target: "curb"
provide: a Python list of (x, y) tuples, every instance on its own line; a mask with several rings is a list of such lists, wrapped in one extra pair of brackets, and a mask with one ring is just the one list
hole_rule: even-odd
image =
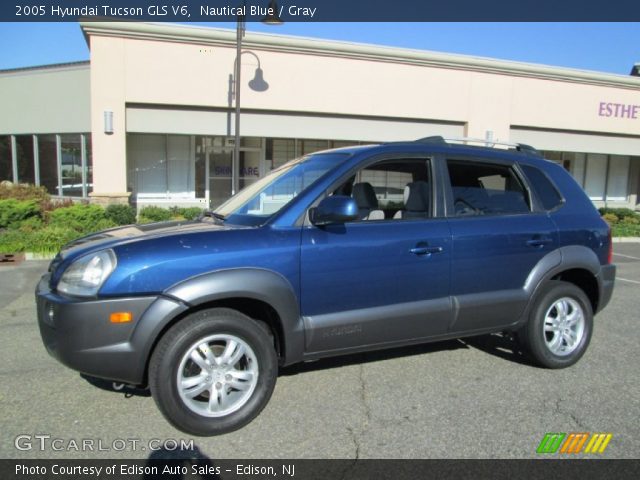
[(613, 237), (612, 239), (613, 243), (640, 243), (640, 237)]
[(25, 255), (25, 259), (26, 261), (47, 260), (51, 260), (55, 258), (55, 254), (46, 254), (31, 252), (25, 252), (24, 255)]

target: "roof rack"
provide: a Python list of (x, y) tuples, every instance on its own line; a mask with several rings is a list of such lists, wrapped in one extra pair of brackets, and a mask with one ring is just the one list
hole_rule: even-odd
[(489, 148), (494, 148), (496, 145), (509, 147), (510, 150), (514, 150), (523, 153), (542, 157), (543, 155), (536, 149), (532, 146), (520, 143), (513, 143), (497, 141), (490, 139), (486, 139), (467, 137), (457, 137), (447, 138), (440, 136), (428, 136), (414, 141), (417, 143), (426, 143), (446, 145), (451, 143), (474, 144), (481, 144), (479, 146)]

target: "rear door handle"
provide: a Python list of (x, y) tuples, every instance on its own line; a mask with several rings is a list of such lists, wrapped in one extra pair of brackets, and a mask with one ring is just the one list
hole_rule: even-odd
[(419, 256), (426, 255), (430, 255), (434, 253), (440, 253), (443, 251), (443, 247), (438, 246), (438, 247), (435, 246), (431, 247), (427, 245), (422, 245), (418, 244), (418, 245), (410, 250), (411, 253)]
[(544, 237), (539, 237), (541, 238), (533, 238), (531, 239), (526, 242), (527, 246), (529, 246), (539, 248), (552, 243), (552, 239)]

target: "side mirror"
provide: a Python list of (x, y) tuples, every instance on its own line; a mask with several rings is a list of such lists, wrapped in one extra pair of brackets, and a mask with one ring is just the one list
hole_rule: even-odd
[(312, 224), (318, 226), (333, 224), (340, 224), (358, 219), (358, 206), (352, 197), (336, 195), (324, 198), (317, 207), (311, 208), (309, 212), (309, 218)]

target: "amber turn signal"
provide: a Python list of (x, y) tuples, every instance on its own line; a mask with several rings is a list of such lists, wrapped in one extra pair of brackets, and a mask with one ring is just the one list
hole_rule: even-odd
[(110, 314), (110, 322), (113, 323), (126, 323), (131, 322), (133, 317), (131, 312), (115, 312)]

